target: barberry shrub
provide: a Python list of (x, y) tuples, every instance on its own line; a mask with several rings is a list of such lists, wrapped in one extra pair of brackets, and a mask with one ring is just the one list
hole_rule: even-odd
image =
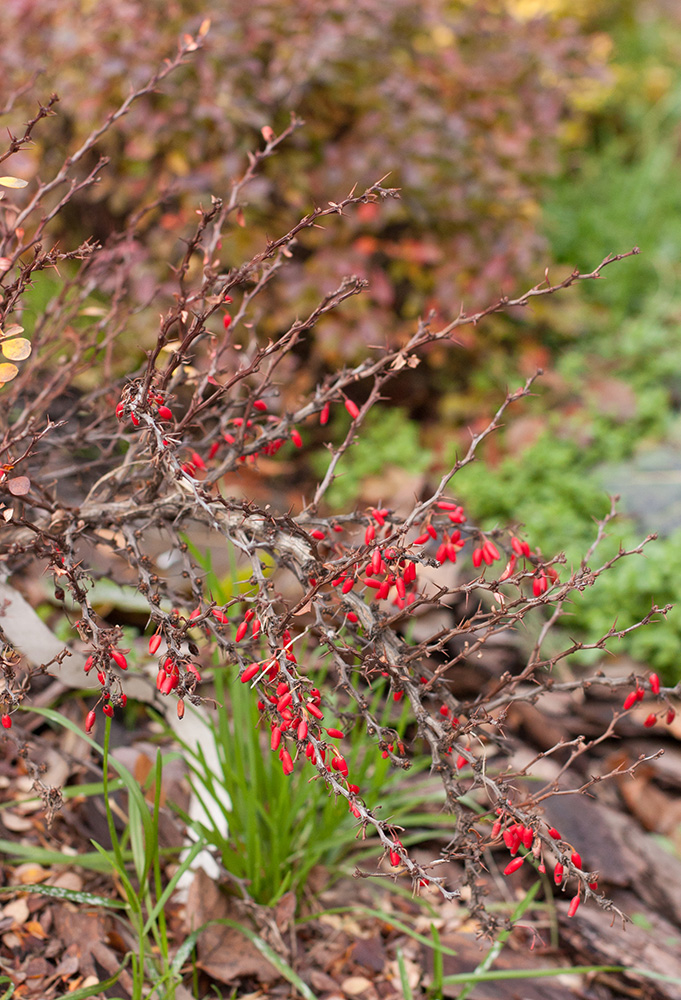
[[(635, 249), (552, 284), (548, 278), (516, 298), (503, 298), (468, 316), (462, 310), (442, 325), (424, 316), (407, 337), (385, 338), (353, 366), (329, 370), (312, 389), (296, 394), (296, 374), (305, 364), (305, 343), (331, 315), (341, 324), (344, 303), (365, 290), (365, 280), (349, 275), (275, 335), (261, 333), (260, 295), (272, 282), (286, 282), (288, 262), (307, 232), (369, 206), (377, 209), (400, 196), (383, 179), (310, 210), (241, 264), (224, 264), (230, 232), (249, 223), (245, 193), (267, 160), (302, 126), (296, 117), (279, 133), (267, 124), (228, 196), (197, 204), (194, 231), (177, 233), (178, 256), (166, 262), (173, 279), (155, 280), (162, 262), (153, 260), (153, 225), (172, 225), (163, 191), (131, 212), (125, 226), (102, 245), (88, 241), (72, 248), (51, 242), (51, 225), (81, 193), (94, 188), (107, 163), (96, 158), (97, 144), (139, 98), (152, 92), (204, 42), (206, 24), (155, 75), (135, 89), (45, 180), (7, 177), (0, 213), (3, 375), (1, 513), (3, 560), (17, 582), (27, 570), (52, 577), (54, 598), (73, 620), (72, 639), (52, 664), (41, 662), (26, 631), (6, 612), (2, 726), (10, 731), (17, 706), (30, 703), (32, 670), (63, 671), (77, 659), (80, 685), (92, 687), (83, 729), (122, 711), (135, 681), (121, 629), (94, 610), (92, 586), (101, 577), (136, 587), (148, 604), (148, 634), (132, 650), (137, 670), (154, 671), (154, 700), (182, 720), (188, 703), (200, 711), (216, 711), (204, 681), (212, 668), (239, 678), (257, 704), (265, 752), (277, 755), (284, 776), (302, 768), (346, 804), (360, 834), (373, 833), (383, 853), (384, 869), (417, 891), (430, 886), (449, 899), (467, 885), (471, 907), (491, 934), (496, 919), (485, 911), (480, 878), (484, 852), (495, 846), (508, 852), (507, 877), (524, 866), (552, 866), (557, 884), (570, 887), (572, 916), (581, 899), (612, 909), (588, 866), (588, 845), (570, 845), (544, 816), (554, 785), (534, 784), (529, 792), (510, 761), (504, 766), (504, 720), (514, 701), (540, 703), (554, 683), (554, 670), (583, 643), (547, 651), (547, 637), (574, 593), (593, 585), (603, 572), (647, 543), (598, 564), (598, 547), (613, 513), (600, 523), (580, 565), (568, 568), (560, 554), (543, 554), (532, 543), (532, 529), (480, 531), (456, 496), (456, 478), (517, 402), (532, 392), (535, 376), (508, 393), (485, 427), (472, 434), (468, 449), (406, 508), (381, 495), (367, 509), (330, 509), (325, 499), (370, 411), (380, 404), (392, 379), (417, 368), (430, 344), (456, 351), (456, 330), (600, 276), (606, 267)], [(361, 727), (378, 755), (406, 773), (414, 747), (430, 756), (451, 821), (451, 835), (440, 856), (425, 862), (410, 855), (391, 819), (368, 807), (344, 754), (349, 728)], [(452, 691), (453, 672), (477, 658), (499, 635), (537, 623), (536, 639), (523, 667), (464, 697)], [(218, 605), (191, 551), (202, 544), (236, 561), (234, 596)], [(669, 711), (655, 675), (606, 680), (609, 687), (626, 689), (625, 711), (644, 696), (654, 698), (646, 726)], [(327, 448), (326, 470), (308, 497), (292, 495), (292, 472), (320, 442)], [(377, 680), (399, 714), (409, 705), (408, 741), (370, 707)], [(3, 160), (25, 149), (57, 105), (54, 96), (9, 143)], [(142, 346), (126, 334), (152, 304), (158, 320)], [(462, 884), (449, 884), (439, 872), (442, 859), (462, 861)], [(39, 309), (35, 292), (47, 270), (59, 284)], [(594, 742), (579, 740), (566, 747), (570, 764), (586, 753)], [(598, 650), (620, 634), (615, 626), (589, 643)], [(564, 691), (606, 681), (598, 677), (563, 682)], [(656, 606), (634, 628), (657, 616)]]

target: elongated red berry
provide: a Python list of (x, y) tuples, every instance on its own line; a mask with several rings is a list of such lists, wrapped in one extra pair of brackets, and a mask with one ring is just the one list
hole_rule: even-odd
[(184, 717), (185, 709), (185, 704), (183, 699), (178, 699), (177, 706), (176, 705), (177, 716), (180, 720)]
[(291, 774), (294, 768), (293, 762), (290, 754), (285, 748), (281, 754), (281, 760), (283, 772), (286, 776), (287, 775)]
[(330, 411), (330, 405), (327, 401), (323, 406), (320, 412), (319, 422), (323, 426), (327, 424), (329, 419)]
[(84, 664), (84, 672), (87, 674), (92, 668), (94, 664), (94, 657), (91, 655), (87, 657), (87, 658)]
[(524, 861), (524, 857), (517, 857), (508, 864), (504, 870), (503, 875), (509, 875), (513, 873), (519, 869), (523, 865)]
[(85, 722), (85, 731), (89, 734), (92, 730), (95, 724), (96, 720), (96, 714), (95, 710), (90, 710), (87, 715)]
[(371, 522), (367, 527), (365, 531), (365, 537), (364, 535), (365, 544), (368, 545), (374, 540), (375, 536), (375, 527)]
[(235, 637), (235, 640), (237, 643), (241, 641), (245, 635), (248, 629), (248, 621), (244, 619), (240, 624), (237, 629)]
[(638, 699), (636, 690), (629, 693), (625, 699), (623, 706), (623, 710), (627, 711), (635, 704)]
[(271, 733), (271, 750), (276, 751), (279, 747), (281, 740), (282, 736), (282, 732), (281, 728), (277, 726), (273, 726)]
[(582, 861), (581, 857), (579, 853), (574, 850), (571, 855), (571, 861), (574, 866), (578, 869), (582, 870)]
[(564, 867), (561, 863), (557, 863), (554, 870), (554, 881), (555, 885), (560, 886), (562, 882), (564, 871)]
[(311, 702), (307, 702), (305, 707), (309, 714), (313, 715), (316, 718), (321, 721), (323, 718), (323, 713), (315, 703)]
[(399, 867), (401, 863), (401, 857), (398, 851), (394, 849), (390, 849), (389, 853), (391, 866), (395, 867)]
[(315, 529), (310, 532), (311, 537), (315, 539), (320, 541), (326, 538), (325, 532), (319, 529)]
[(554, 827), (550, 827), (547, 832), (550, 837), (555, 840), (561, 840), (562, 838), (560, 832)]
[(268, 408), (267, 404), (264, 400), (260, 399), (253, 400), (253, 408), (261, 412), (266, 412)]
[(114, 714), (114, 709), (111, 704), (107, 702), (102, 706), (102, 710), (105, 715), (111, 718)]
[(656, 725), (657, 717), (655, 713), (652, 713), (648, 715), (643, 724), (645, 728), (650, 728)]
[(127, 670), (128, 666), (127, 660), (125, 656), (118, 650), (112, 649), (110, 654), (115, 663), (123, 670)]
[(121, 420), (124, 413), (125, 407), (123, 403), (119, 402), (116, 407), (115, 411), (117, 419)]
[(657, 696), (660, 692), (660, 680), (659, 676), (655, 673), (651, 673), (649, 677), (649, 682), (651, 690)]
[(580, 904), (580, 898), (577, 894), (571, 901), (568, 910), (568, 917), (571, 918), (575, 915)]
[(329, 728), (325, 730), (329, 737), (336, 739), (343, 739), (345, 734), (341, 731), (337, 729), (333, 728)]
[(256, 663), (251, 663), (243, 672), (240, 677), (241, 683), (246, 683), (251, 680), (257, 675), (260, 669), (260, 664)]
[(1, 716), (0, 720), (2, 725), (5, 729), (10, 729), (12, 725), (12, 720), (9, 714), (6, 713)]
[(345, 407), (348, 413), (354, 421), (359, 415), (359, 408), (355, 402), (348, 398), (345, 398), (344, 401)]
[(150, 655), (154, 655), (158, 650), (161, 644), (162, 640), (161, 634), (156, 633), (150, 637), (149, 644), (149, 651)]
[(223, 317), (223, 326), (226, 331), (230, 326), (232, 321), (232, 317), (229, 313), (225, 313)]
[(171, 409), (164, 405), (160, 405), (157, 410), (158, 416), (161, 420), (168, 421), (172, 419), (173, 415)]

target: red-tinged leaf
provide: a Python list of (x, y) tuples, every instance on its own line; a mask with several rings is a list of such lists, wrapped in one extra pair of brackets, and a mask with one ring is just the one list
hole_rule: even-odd
[(25, 495), (30, 491), (31, 485), (29, 478), (25, 476), (13, 477), (8, 482), (8, 488), (11, 494), (15, 496), (21, 496)]

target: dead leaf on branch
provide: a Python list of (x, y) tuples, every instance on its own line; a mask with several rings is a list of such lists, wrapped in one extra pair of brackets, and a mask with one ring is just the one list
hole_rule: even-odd
[(31, 484), (29, 478), (25, 476), (19, 476), (9, 480), (7, 485), (11, 494), (15, 496), (22, 496), (27, 494), (30, 490)]
[(2, 363), (0, 366), (0, 383), (5, 383), (10, 381), (15, 378), (18, 373), (18, 369), (15, 364), (7, 363)]

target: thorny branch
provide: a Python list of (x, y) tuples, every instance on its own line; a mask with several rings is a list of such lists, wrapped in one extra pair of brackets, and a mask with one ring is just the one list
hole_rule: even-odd
[[(107, 167), (103, 158), (79, 180), (75, 170), (135, 101), (153, 92), (203, 41), (187, 38), (176, 55), (121, 104), (23, 205), (2, 202), (0, 252), (10, 262), (0, 281), (3, 324), (14, 323), (34, 273), (70, 260), (83, 262), (37, 320), (31, 353), (6, 391), (1, 423), (0, 554), (6, 573), (18, 573), (35, 561), (52, 577), (56, 603), (76, 607), (72, 645), (88, 655), (86, 684), (92, 684), (96, 710), (112, 714), (126, 699), (119, 630), (97, 614), (91, 600), (92, 583), (102, 575), (133, 584), (147, 600), (160, 695), (199, 706), (211, 698), (199, 676), (219, 653), (221, 667), (249, 683), (285, 773), (305, 767), (351, 810), (362, 836), (372, 829), (396, 878), (406, 874), (414, 890), (432, 884), (448, 899), (460, 893), (436, 873), (444, 858), (463, 859), (472, 908), (489, 934), (497, 927), (476, 885), (484, 851), (519, 837), (537, 865), (552, 857), (578, 885), (581, 896), (618, 912), (576, 862), (573, 847), (549, 833), (543, 805), (553, 795), (584, 793), (621, 769), (566, 789), (558, 784), (586, 751), (613, 736), (620, 712), (597, 739), (559, 744), (517, 772), (487, 766), (489, 750), (504, 754), (506, 714), (515, 702), (540, 703), (544, 694), (603, 688), (649, 690), (663, 707), (678, 690), (661, 689), (654, 677), (554, 677), (557, 666), (578, 650), (597, 649), (667, 613), (656, 606), (637, 623), (548, 653), (545, 640), (563, 618), (570, 595), (590, 587), (620, 560), (637, 556), (654, 536), (592, 566), (616, 509), (599, 523), (593, 543), (577, 568), (565, 576), (563, 556), (547, 557), (505, 529), (481, 532), (451, 495), (457, 472), (475, 460), (483, 442), (498, 429), (510, 405), (530, 395), (537, 376), (506, 396), (484, 429), (472, 435), (467, 450), (407, 512), (382, 507), (333, 513), (324, 507), (328, 492), (368, 415), (398, 372), (419, 366), (424, 347), (453, 340), (456, 329), (600, 277), (606, 267), (640, 251), (609, 255), (590, 272), (573, 271), (556, 284), (546, 279), (515, 298), (504, 297), (470, 316), (463, 312), (437, 330), (423, 318), (409, 338), (369, 349), (359, 364), (330, 372), (289, 412), (280, 404), (286, 364), (321, 319), (364, 290), (365, 280), (349, 276), (272, 340), (260, 337), (254, 319), (258, 295), (282, 274), (299, 237), (327, 217), (400, 196), (380, 181), (310, 212), (236, 268), (223, 268), (219, 247), (260, 167), (303, 123), (294, 117), (280, 134), (263, 129), (264, 147), (253, 153), (228, 196), (203, 209), (174, 269), (174, 292), (158, 291), (164, 310), (142, 361), (125, 379), (112, 377), (116, 338), (143, 304), (128, 296), (131, 263), (126, 253), (145, 210), (137, 211), (125, 232), (105, 247), (88, 242), (74, 250), (43, 249), (53, 219)], [(424, 747), (442, 781), (445, 808), (452, 816), (450, 840), (440, 859), (418, 864), (400, 842), (396, 827), (367, 806), (343, 759), (341, 738), (324, 718), (331, 707), (375, 742), (377, 752), (407, 771), (412, 753)], [(295, 511), (242, 498), (235, 489), (240, 471), (274, 459), (284, 442), (303, 443), (298, 429), (314, 418), (324, 429), (333, 407), (345, 409), (351, 421), (340, 442), (329, 442), (329, 464), (313, 495)], [(450, 682), (452, 668), (475, 659), (493, 639), (519, 631), (530, 613), (544, 615), (535, 643), (518, 670), (506, 672), (469, 699), (454, 696)], [(241, 585), (224, 607), (217, 604), (185, 538), (209, 528), (212, 546), (237, 554)], [(537, 761), (566, 750), (555, 780), (530, 795), (514, 785)], [(30, 694), (17, 680), (15, 654), (4, 655), (3, 719)], [(407, 704), (412, 722), (407, 739), (371, 707), (378, 689), (388, 704)], [(72, 326), (103, 274), (115, 289), (90, 325)], [(409, 638), (409, 622), (435, 609), (448, 621), (420, 642)], [(54, 96), (9, 144), (6, 157), (22, 148), (57, 102)], [(182, 566), (178, 576), (165, 572), (154, 553), (153, 538), (164, 538)], [(94, 388), (73, 390), (79, 374), (95, 369), (105, 374)], [(322, 662), (333, 680), (329, 690), (317, 691), (312, 663)], [(448, 570), (471, 552), (473, 569), (454, 576)], [(48, 207), (49, 195), (66, 185), (66, 191)], [(107, 556), (106, 571), (93, 553)]]

